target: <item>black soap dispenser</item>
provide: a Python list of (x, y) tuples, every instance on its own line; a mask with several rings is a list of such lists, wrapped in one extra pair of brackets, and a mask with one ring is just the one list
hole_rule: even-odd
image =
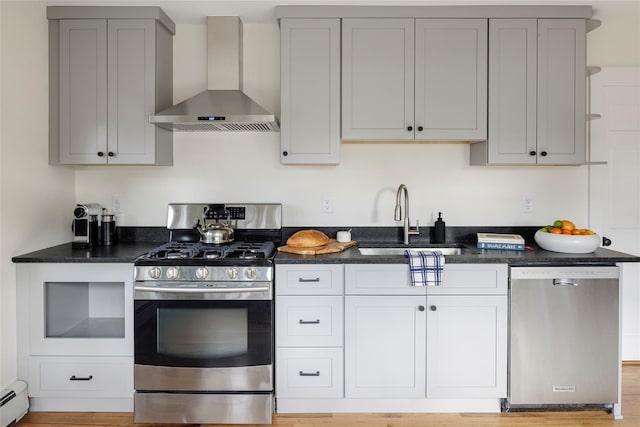
[(434, 243), (439, 244), (445, 243), (445, 223), (442, 219), (442, 214), (443, 213), (439, 212), (439, 216), (437, 220), (435, 221), (434, 234)]

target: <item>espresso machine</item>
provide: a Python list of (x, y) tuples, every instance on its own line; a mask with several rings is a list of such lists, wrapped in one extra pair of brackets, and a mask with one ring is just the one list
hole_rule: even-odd
[(88, 203), (86, 204), (77, 204), (74, 209), (73, 214), (74, 218), (72, 228), (74, 234), (74, 238), (72, 243), (72, 247), (77, 248), (88, 248), (99, 245), (99, 224), (98, 220), (99, 216), (103, 211), (102, 205), (95, 203)]

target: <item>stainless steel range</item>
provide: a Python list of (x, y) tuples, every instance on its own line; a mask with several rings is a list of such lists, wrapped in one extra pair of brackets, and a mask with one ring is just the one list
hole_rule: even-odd
[(141, 256), (135, 261), (134, 370), (134, 421), (144, 423), (271, 424), (273, 409), (273, 259), (282, 237), (281, 204), (170, 204), (168, 210), (167, 226), (170, 231), (170, 241)]

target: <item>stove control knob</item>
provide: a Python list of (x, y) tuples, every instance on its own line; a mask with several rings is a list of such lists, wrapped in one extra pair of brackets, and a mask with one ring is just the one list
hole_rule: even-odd
[(173, 280), (177, 279), (179, 277), (180, 273), (180, 271), (178, 267), (169, 267), (166, 272), (166, 275), (168, 279)]
[(236, 279), (238, 276), (238, 272), (236, 268), (232, 267), (233, 268), (229, 268), (226, 272), (226, 275), (228, 279)]
[(245, 275), (246, 279), (252, 280), (255, 279), (256, 275), (256, 269), (254, 268), (247, 268), (245, 271)]
[(161, 276), (161, 269), (157, 267), (154, 267), (150, 269), (148, 273), (150, 278), (153, 279), (159, 279)]
[(200, 267), (196, 269), (195, 275), (197, 279), (206, 279), (209, 273), (208, 269), (205, 267)]

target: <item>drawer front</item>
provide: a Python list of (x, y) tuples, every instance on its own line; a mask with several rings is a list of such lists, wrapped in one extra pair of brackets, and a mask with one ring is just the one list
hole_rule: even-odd
[(343, 398), (343, 348), (276, 348), (276, 396), (282, 398)]
[(131, 398), (133, 394), (133, 357), (31, 357), (29, 361), (30, 367), (30, 374), (29, 395), (36, 397), (121, 397)]
[(458, 294), (471, 295), (506, 295), (508, 291), (508, 268), (507, 264), (450, 264), (444, 266), (443, 278), (441, 286), (427, 288), (427, 295), (454, 295)]
[(276, 346), (342, 346), (343, 338), (343, 298), (339, 296), (319, 296), (315, 297), (285, 296), (276, 297)]
[(408, 265), (402, 264), (350, 264), (345, 266), (345, 286), (347, 295), (426, 295), (426, 287), (413, 287), (410, 282)]
[(339, 295), (343, 293), (344, 273), (343, 265), (339, 264), (331, 265), (276, 265), (276, 275), (275, 279), (276, 295)]

